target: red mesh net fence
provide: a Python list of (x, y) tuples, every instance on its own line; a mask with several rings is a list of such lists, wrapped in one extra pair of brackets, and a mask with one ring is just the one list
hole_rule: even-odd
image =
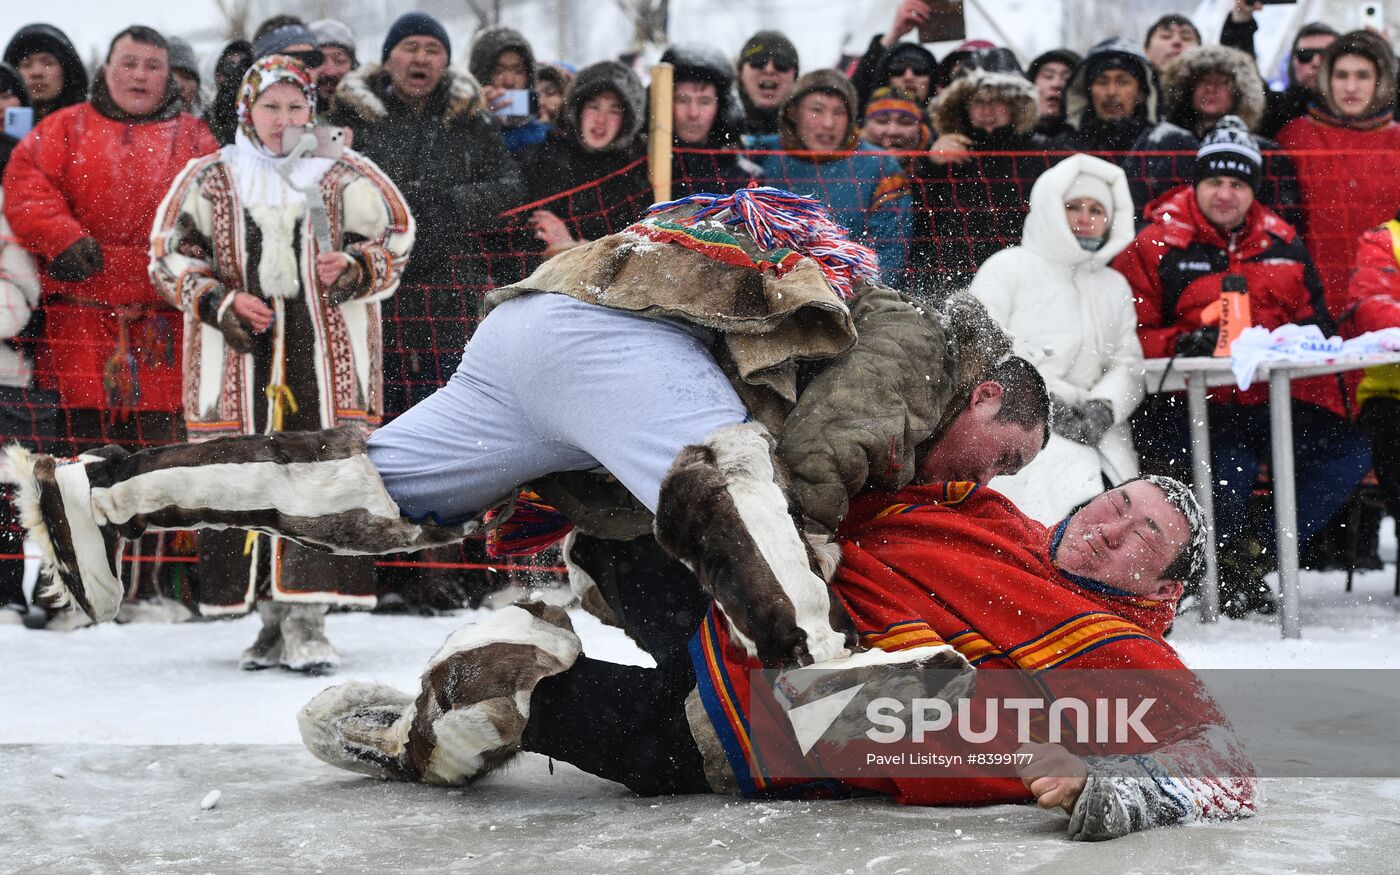
[[(882, 263), (886, 281), (911, 293), (936, 298), (963, 287), (991, 254), (1019, 243), (1035, 180), (1065, 155), (1058, 153), (968, 153), (964, 160), (936, 164), (926, 153), (855, 153), (859, 160), (770, 152), (733, 153), (710, 150), (677, 150), (672, 163), (672, 195), (734, 191), (762, 173), (761, 183), (824, 199), (858, 239), (883, 254), (897, 253), (898, 263)], [(434, 284), (407, 282), (382, 306), (386, 420), (428, 395), (450, 377), (479, 318), (486, 291), (524, 278), (543, 261), (547, 252), (531, 218), (543, 209), (559, 217), (572, 237), (583, 241), (619, 231), (642, 217), (653, 198), (644, 158), (607, 176), (502, 214), (495, 229), (471, 233), (464, 250)], [(1400, 183), (1372, 184), (1377, 172), (1397, 180), (1396, 158), (1368, 153), (1267, 154), (1257, 199), (1300, 228), (1328, 288), (1329, 302), (1340, 301), (1357, 234), (1394, 216), (1400, 204)], [(46, 333), (42, 308), (10, 343), (36, 363), (33, 388), (0, 387), (0, 427), (3, 438), (67, 456), (112, 442), (135, 448), (186, 439), (179, 409), (132, 414), (65, 404), (54, 390), (57, 377), (93, 343), (111, 351), (115, 338)], [(1101, 156), (1125, 168), (1139, 216), (1149, 200), (1191, 179), (1194, 153), (1139, 153)], [(490, 559), (473, 543), (451, 556), (391, 557), (381, 567), (447, 567), (476, 575), (557, 573), (557, 559)], [(138, 564), (191, 565), (196, 554), (186, 539), (167, 537), (141, 548)], [(178, 361), (180, 350), (147, 337), (118, 338), (129, 355)], [(0, 558), (19, 554), (19, 531), (12, 519), (0, 527)], [(163, 314), (178, 325), (178, 312)]]

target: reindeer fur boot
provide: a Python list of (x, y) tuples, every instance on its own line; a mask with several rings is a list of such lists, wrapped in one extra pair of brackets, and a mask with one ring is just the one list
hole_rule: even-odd
[(579, 656), (582, 647), (563, 608), (532, 603), (498, 609), (488, 620), (456, 630), (427, 665), (417, 699), (388, 686), (357, 681), (329, 688), (312, 699), (297, 716), (303, 741), (312, 754), (331, 765), (385, 779), (410, 780), (442, 785), (465, 785), (513, 757), (521, 748), (521, 739), (529, 717), (530, 695), (541, 679), (567, 670)]
[(243, 528), (289, 537), (307, 546), (349, 556), (415, 550), (459, 540), (478, 527), (475, 521), (456, 526), (412, 523), (403, 517), (367, 456), (364, 436), (355, 425), (314, 432), (282, 432), (152, 448), (133, 453), (109, 446), (65, 462), (12, 445), (7, 449), (8, 467), (18, 487), (16, 499), (22, 523), (42, 549), (44, 566), (55, 571), (52, 590), (58, 605), (75, 604), (98, 623), (115, 617), (124, 593), (117, 561), (121, 538), (133, 539), (150, 529)]
[(844, 611), (830, 596), (826, 580), (813, 569), (819, 566), (817, 555), (804, 538), (785, 471), (773, 450), (773, 440), (761, 424), (751, 423), (724, 428), (678, 454), (662, 485), (655, 521), (658, 544), (693, 571), (703, 588), (714, 598), (730, 624), (734, 640), (771, 668), (793, 668), (847, 656), (855, 645), (854, 629)]

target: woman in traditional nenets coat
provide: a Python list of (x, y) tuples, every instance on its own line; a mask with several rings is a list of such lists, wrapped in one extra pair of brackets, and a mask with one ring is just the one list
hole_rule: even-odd
[[(185, 313), (184, 404), (190, 440), (356, 425), (367, 434), (379, 421), (382, 405), (380, 302), (394, 293), (413, 242), (415, 225), (401, 194), (373, 162), (347, 149), (338, 157), (285, 157), (283, 130), (307, 125), (315, 112), (315, 88), (307, 69), (294, 57), (270, 56), (255, 63), (244, 76), (238, 107), (239, 126), (234, 143), (185, 167), (163, 202), (153, 228), (151, 274), (160, 293)], [(206, 616), (242, 615), (256, 605), (264, 626), (239, 663), (246, 670), (280, 665), (299, 672), (334, 669), (340, 659), (324, 636), (324, 617), (329, 605), (373, 607), (375, 583), (371, 560), (312, 551), (285, 539), (228, 529), (201, 535), (201, 608)]]

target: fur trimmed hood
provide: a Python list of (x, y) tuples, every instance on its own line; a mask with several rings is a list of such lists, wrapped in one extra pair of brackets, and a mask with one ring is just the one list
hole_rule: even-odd
[(860, 111), (859, 101), (854, 87), (846, 76), (834, 69), (818, 69), (805, 74), (797, 80), (791, 92), (780, 107), (780, 149), (787, 151), (802, 151), (806, 148), (802, 144), (795, 125), (789, 115), (806, 95), (816, 92), (835, 94), (844, 102), (848, 113), (847, 135), (844, 140), (843, 149), (854, 149), (858, 141), (856, 127)]
[(1166, 66), (1162, 74), (1163, 112), (1165, 119), (1199, 136), (1196, 111), (1190, 105), (1196, 84), (1208, 73), (1219, 73), (1229, 80), (1236, 95), (1235, 104), (1229, 113), (1239, 116), (1251, 131), (1256, 131), (1264, 113), (1266, 104), (1265, 86), (1253, 58), (1237, 49), (1224, 46), (1198, 46), (1187, 50)]
[[(388, 74), (380, 64), (372, 64), (353, 71), (343, 78), (335, 94), (336, 106), (339, 111), (351, 113), (368, 123), (383, 121), (389, 113), (384, 102), (391, 90)], [(441, 114), (445, 127), (457, 118), (487, 112), (480, 85), (469, 71), (459, 66), (449, 66), (431, 99), (433, 105), (442, 105)]]
[(1019, 75), (976, 69), (972, 69), (955, 79), (930, 103), (929, 112), (937, 135), (952, 133), (968, 134), (971, 126), (967, 110), (968, 103), (979, 94), (1006, 101), (1012, 108), (1012, 126), (1018, 134), (1029, 134), (1034, 127), (1039, 115), (1035, 89), (1031, 82)]
[(612, 91), (618, 94), (623, 104), (625, 116), (618, 138), (605, 151), (628, 151), (638, 140), (642, 132), (645, 117), (646, 101), (643, 86), (631, 69), (616, 61), (603, 61), (588, 66), (579, 71), (566, 93), (557, 124), (560, 133), (572, 141), (581, 144), (580, 118), (583, 105), (603, 91)]
[(529, 88), (535, 88), (537, 64), (531, 47), (525, 36), (517, 30), (501, 25), (481, 29), (474, 39), (469, 52), (468, 67), (471, 74), (480, 83), (488, 83), (499, 56), (506, 51), (514, 51), (521, 55), (525, 67)]

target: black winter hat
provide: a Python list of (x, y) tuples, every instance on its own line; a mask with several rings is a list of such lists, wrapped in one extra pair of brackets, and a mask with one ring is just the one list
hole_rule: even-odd
[(1072, 50), (1062, 48), (1047, 51), (1038, 56), (1031, 61), (1026, 71), (1026, 78), (1034, 82), (1043, 67), (1051, 63), (1059, 63), (1065, 65), (1072, 71), (1082, 60), (1081, 56)]
[(738, 62), (741, 65), (750, 61), (765, 61), (770, 58), (790, 63), (795, 70), (800, 72), (799, 56), (796, 47), (788, 37), (778, 31), (766, 30), (757, 32), (748, 39), (739, 53)]
[(381, 62), (386, 61), (393, 48), (405, 39), (414, 36), (425, 36), (434, 38), (442, 43), (447, 53), (449, 61), (451, 57), (451, 42), (445, 29), (433, 16), (420, 12), (409, 12), (399, 17), (391, 26), (385, 38), (382, 48)]
[(36, 52), (49, 52), (59, 60), (64, 79), (63, 87), (56, 101), (57, 106), (72, 105), (86, 100), (89, 86), (87, 71), (71, 42), (63, 31), (50, 24), (38, 23), (24, 26), (14, 34), (3, 53), (3, 60), (17, 68), (22, 59)]
[(1124, 52), (1112, 51), (1093, 52), (1087, 57), (1084, 83), (1087, 88), (1102, 74), (1111, 70), (1122, 70), (1133, 76), (1138, 82), (1140, 89), (1145, 93), (1149, 86), (1146, 77), (1147, 73), (1142, 61)]
[(1262, 158), (1255, 140), (1244, 123), (1238, 116), (1228, 115), (1218, 120), (1215, 125), (1206, 135), (1198, 151), (1194, 171), (1194, 181), (1198, 183), (1209, 177), (1228, 176), (1240, 179), (1257, 192), (1261, 176)]
[(7, 63), (0, 62), (0, 93), (6, 93), (16, 96), (20, 101), (20, 106), (29, 107), (31, 103), (29, 95), (23, 79), (14, 66)]

